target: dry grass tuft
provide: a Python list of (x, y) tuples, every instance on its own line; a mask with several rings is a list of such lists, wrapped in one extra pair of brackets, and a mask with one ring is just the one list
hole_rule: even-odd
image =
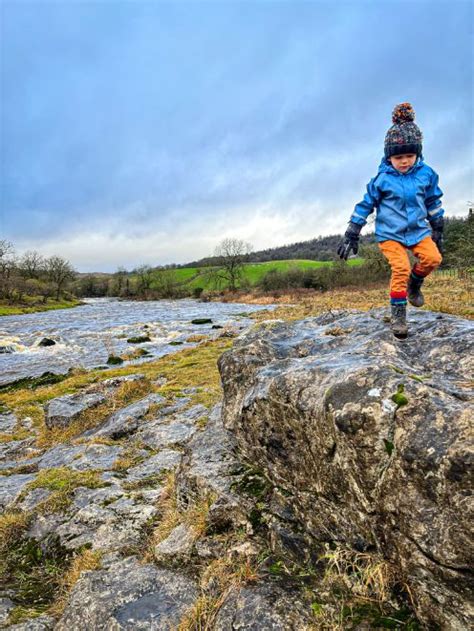
[(203, 535), (207, 528), (207, 520), (210, 507), (215, 500), (215, 494), (210, 494), (184, 509), (178, 506), (176, 490), (176, 476), (174, 472), (169, 472), (164, 479), (164, 487), (159, 506), (160, 510), (160, 519), (150, 538), (148, 548), (145, 554), (145, 560), (149, 561), (153, 560), (153, 554), (154, 548), (168, 537), (174, 528), (183, 523), (189, 526), (192, 530), (196, 539)]
[(383, 603), (389, 599), (391, 590), (397, 579), (392, 565), (377, 554), (361, 553), (341, 546), (333, 550), (329, 551), (320, 558), (327, 563), (323, 583), (333, 585), (337, 583), (346, 588), (354, 595), (363, 599)]
[(85, 549), (77, 554), (73, 559), (68, 569), (63, 576), (61, 580), (57, 596), (55, 600), (48, 609), (48, 613), (55, 617), (60, 617), (65, 609), (70, 593), (77, 582), (80, 578), (83, 572), (88, 571), (96, 570), (100, 569), (102, 553), (98, 551), (94, 551), (89, 549)]
[(237, 559), (229, 554), (228, 556), (214, 561), (206, 568), (201, 578), (201, 584), (202, 594), (184, 616), (178, 626), (176, 631), (212, 631), (215, 625), (215, 621), (220, 609), (231, 592), (249, 583), (255, 582), (258, 578), (257, 565), (247, 558)]

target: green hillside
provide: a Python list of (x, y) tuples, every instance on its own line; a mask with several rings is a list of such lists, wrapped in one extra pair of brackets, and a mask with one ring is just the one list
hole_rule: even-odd
[[(244, 279), (252, 285), (256, 285), (270, 270), (276, 270), (280, 272), (285, 272), (292, 268), (311, 269), (333, 266), (333, 262), (329, 261), (297, 260), (281, 260), (267, 262), (246, 264), (244, 268)], [(163, 272), (156, 272), (156, 274), (172, 274), (174, 279), (183, 287), (190, 288), (200, 287), (204, 289), (213, 289), (214, 287), (209, 275), (213, 267), (193, 267), (189, 268), (182, 268), (170, 270)], [(363, 263), (363, 258), (355, 258), (348, 261), (349, 266), (356, 266)], [(157, 288), (152, 284), (152, 289)]]

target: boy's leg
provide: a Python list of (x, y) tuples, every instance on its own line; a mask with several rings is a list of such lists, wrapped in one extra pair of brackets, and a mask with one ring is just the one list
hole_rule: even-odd
[(442, 260), (442, 257), (436, 245), (431, 237), (427, 237), (420, 242), (410, 248), (418, 260), (411, 271), (408, 288), (408, 298), (411, 304), (420, 308), (424, 303), (424, 298), (421, 290), (421, 286), (426, 276), (439, 266)]
[(418, 260), (413, 269), (412, 272), (419, 277), (424, 278), (437, 268), (442, 261), (442, 257), (436, 245), (430, 236), (429, 236), (410, 248)]
[(407, 336), (406, 314), (407, 294), (407, 287), (410, 274), (410, 263), (406, 249), (403, 245), (395, 241), (388, 240), (379, 243), (379, 247), (389, 263), (392, 271), (390, 286), (390, 297), (392, 320), (392, 331), (396, 337), (403, 339)]

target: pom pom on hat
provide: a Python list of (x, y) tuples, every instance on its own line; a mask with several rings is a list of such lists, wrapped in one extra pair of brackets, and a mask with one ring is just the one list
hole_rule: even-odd
[(411, 122), (415, 120), (415, 112), (411, 104), (407, 102), (396, 105), (392, 114), (392, 120), (394, 124), (398, 124), (407, 122)]

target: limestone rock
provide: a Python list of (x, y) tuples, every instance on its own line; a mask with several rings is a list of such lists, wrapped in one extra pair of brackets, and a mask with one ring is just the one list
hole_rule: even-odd
[(310, 628), (311, 619), (308, 614), (309, 608), (308, 604), (304, 605), (300, 602), (295, 594), (287, 593), (282, 589), (276, 586), (266, 584), (239, 589), (234, 589), (223, 604), (215, 621), (214, 631), (227, 631), (231, 630), (248, 631), (303, 631)]
[(10, 598), (6, 597), (0, 597), (0, 626), (4, 626), (8, 618), (10, 612), (15, 606), (13, 602)]
[(25, 498), (20, 502), (19, 501), (18, 506), (21, 510), (29, 512), (37, 508), (38, 505), (47, 499), (51, 495), (51, 491), (47, 489), (43, 488), (35, 488), (26, 494)]
[(105, 402), (106, 398), (103, 394), (97, 393), (78, 393), (61, 396), (51, 400), (46, 406), (46, 412), (45, 423), (48, 428), (58, 427), (63, 428), (67, 427), (85, 411), (101, 404)]
[(157, 508), (153, 505), (123, 496), (123, 492), (117, 488), (93, 489), (76, 489), (75, 500), (71, 516), (55, 529), (64, 547), (71, 549), (79, 548), (84, 545), (91, 545), (94, 550), (116, 550), (137, 544), (142, 536), (142, 529), (146, 524), (157, 512)]
[(164, 449), (157, 454), (146, 460), (142, 463), (128, 470), (126, 480), (131, 482), (145, 479), (151, 476), (159, 474), (165, 471), (174, 469), (179, 465), (182, 455), (180, 452), (168, 449)]
[(66, 466), (76, 470), (92, 470), (111, 469), (115, 461), (123, 451), (122, 447), (98, 444), (83, 444), (70, 446), (61, 444), (46, 451), (39, 460), (38, 465), (40, 469), (45, 468), (52, 468)]
[(34, 618), (18, 624), (12, 625), (8, 627), (9, 631), (52, 631), (55, 624), (55, 620), (50, 616), (44, 616)]
[(165, 447), (170, 447), (176, 444), (182, 444), (189, 440), (196, 431), (196, 427), (192, 423), (176, 420), (169, 423), (164, 423), (160, 420), (150, 422), (139, 431), (136, 435), (136, 439), (148, 447), (155, 449), (159, 449)]
[(1, 476), (0, 481), (0, 509), (6, 509), (16, 501), (25, 487), (35, 479), (36, 475), (32, 474), (15, 474), (8, 476)]
[(99, 384), (100, 387), (104, 387), (107, 389), (111, 389), (113, 390), (125, 383), (136, 382), (145, 380), (145, 375), (138, 373), (134, 374), (121, 376), (109, 378), (102, 381)]
[(115, 439), (123, 437), (137, 429), (142, 419), (149, 411), (152, 405), (155, 405), (165, 400), (161, 395), (155, 394), (150, 394), (142, 399), (116, 412), (110, 417), (99, 427), (84, 433), (84, 436), (94, 436), (109, 437)]
[(246, 521), (245, 516), (248, 511), (245, 501), (234, 494), (232, 490), (232, 486), (241, 467), (234, 453), (236, 443), (230, 432), (223, 427), (221, 417), (221, 406), (217, 404), (211, 412), (208, 423), (203, 431), (197, 433), (186, 446), (184, 457), (177, 476), (178, 495), (184, 503), (195, 502), (212, 494), (216, 496), (216, 500), (210, 508), (208, 518), (211, 526), (222, 528), (229, 524), (240, 525)]
[(458, 630), (469, 628), (473, 621), (467, 595), (473, 588), (469, 542), (472, 538), (473, 510), (468, 501), (472, 468), (472, 386), (465, 377), (474, 372), (474, 323), (461, 318), (426, 312), (409, 312), (410, 336), (404, 344), (394, 340), (383, 318), (384, 309), (364, 313), (344, 311), (292, 323), (278, 323), (257, 327), (237, 340), (234, 349), (224, 354), (219, 362), (224, 391), (224, 423), (235, 434), (241, 454), (261, 469), (283, 493), (293, 518), (316, 545), (326, 540), (363, 549), (377, 547), (407, 577), (419, 617), (427, 626)]
[(167, 538), (154, 547), (154, 552), (155, 558), (159, 561), (168, 561), (181, 563), (190, 557), (196, 536), (192, 529), (185, 524), (181, 524), (174, 528)]
[(17, 422), (15, 415), (9, 412), (7, 413), (0, 413), (0, 433), (8, 433), (12, 432)]
[(54, 631), (69, 631), (73, 629), (108, 629), (134, 631), (138, 630), (163, 631), (170, 631), (178, 626), (179, 621), (198, 596), (198, 589), (194, 582), (185, 576), (176, 572), (158, 568), (152, 565), (142, 565), (132, 558), (111, 564), (108, 569), (85, 573), (75, 585), (64, 613), (56, 626)]

